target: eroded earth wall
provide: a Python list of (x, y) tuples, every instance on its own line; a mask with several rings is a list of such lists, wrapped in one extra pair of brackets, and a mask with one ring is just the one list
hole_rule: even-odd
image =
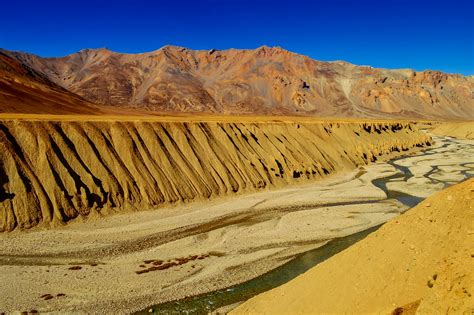
[(82, 216), (101, 215), (119, 211), (150, 209), (161, 205), (209, 198), (225, 194), (246, 192), (293, 183), (300, 183), (336, 172), (372, 162), (389, 154), (400, 154), (414, 147), (426, 146), (432, 139), (408, 123), (382, 122), (358, 123), (326, 122), (304, 123), (280, 122), (251, 123), (185, 122), (62, 122), (0, 120), (0, 231), (30, 228), (37, 225), (48, 227), (63, 224)]

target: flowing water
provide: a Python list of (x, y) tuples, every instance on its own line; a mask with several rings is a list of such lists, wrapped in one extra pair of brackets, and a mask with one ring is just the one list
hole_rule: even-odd
[[(176, 301), (169, 302), (150, 307), (137, 314), (205, 314), (226, 306), (244, 301), (258, 294), (284, 284), (294, 278), (337, 253), (347, 248), (365, 237), (380, 227), (380, 225), (345, 237), (333, 239), (323, 246), (299, 255), (288, 262), (262, 275), (248, 281), (223, 289), (199, 295)], [(454, 140), (448, 137), (435, 139), (439, 145), (412, 156), (399, 158), (386, 162), (397, 169), (397, 174), (373, 180), (372, 184), (386, 192), (387, 199), (395, 199), (410, 208), (421, 202), (424, 198), (418, 195), (412, 195), (390, 188), (392, 182), (403, 182), (409, 184), (412, 179), (422, 177), (428, 180), (426, 185), (437, 185), (438, 190), (474, 176), (474, 142)], [(430, 170), (421, 175), (411, 173), (415, 166), (421, 166), (431, 168)], [(454, 169), (451, 177), (446, 175), (445, 168)]]

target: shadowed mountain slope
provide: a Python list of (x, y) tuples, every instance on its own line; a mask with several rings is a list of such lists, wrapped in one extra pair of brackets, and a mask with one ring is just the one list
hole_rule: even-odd
[(102, 114), (106, 112), (98, 106), (73, 93), (53, 82), (45, 75), (35, 70), (26, 64), (6, 54), (5, 51), (0, 50), (0, 113), (17, 113), (40, 114)]

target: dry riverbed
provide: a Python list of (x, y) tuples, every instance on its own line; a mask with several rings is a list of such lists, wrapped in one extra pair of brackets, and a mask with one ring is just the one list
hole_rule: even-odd
[[(340, 174), (311, 184), (261, 192), (233, 198), (225, 198), (151, 211), (124, 214), (83, 222), (75, 222), (64, 228), (0, 234), (0, 277), (5, 286), (1, 286), (0, 311), (48, 311), (102, 313), (112, 310), (121, 313), (137, 311), (154, 304), (227, 287), (255, 277), (284, 263), (296, 255), (323, 245), (333, 238), (349, 235), (384, 222), (406, 210), (408, 206), (396, 199), (388, 199), (384, 191), (373, 185), (372, 180), (393, 176), (393, 180), (386, 184), (389, 189), (422, 197), (443, 188), (445, 184), (458, 181), (473, 172), (474, 140), (445, 140), (438, 138), (437, 144), (428, 154), (396, 160), (394, 164), (379, 162), (346, 174)], [(394, 175), (401, 174), (399, 166), (406, 166), (414, 176), (404, 181)]]

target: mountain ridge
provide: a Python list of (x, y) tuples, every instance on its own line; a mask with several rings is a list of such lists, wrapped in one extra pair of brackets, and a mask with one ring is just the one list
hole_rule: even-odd
[(44, 114), (102, 114), (107, 112), (104, 108), (92, 103), (56, 84), (41, 72), (36, 71), (31, 67), (24, 63), (18, 61), (3, 50), (0, 49), (0, 113)]
[(374, 66), (367, 64), (358, 64), (341, 59), (329, 60), (319, 60), (304, 54), (288, 50), (280, 46), (273, 46), (263, 45), (253, 49), (251, 48), (233, 48), (219, 49), (215, 48), (207, 49), (193, 49), (182, 46), (168, 44), (154, 50), (142, 52), (123, 52), (112, 50), (107, 47), (88, 48), (84, 48), (72, 53), (61, 56), (43, 56), (38, 54), (20, 50), (10, 50), (0, 47), (0, 51), (16, 55), (19, 54), (24, 55), (28, 55), (43, 59), (59, 59), (75, 55), (80, 53), (95, 52), (106, 52), (118, 55), (128, 55), (132, 56), (139, 55), (150, 55), (158, 52), (164, 49), (175, 49), (188, 50), (196, 52), (207, 52), (214, 51), (212, 52), (227, 51), (254, 51), (260, 49), (276, 49), (307, 58), (323, 63), (342, 64), (355, 67), (362, 67), (397, 72), (415, 72), (419, 73), (428, 72), (439, 72), (448, 75), (456, 76), (464, 78), (474, 78), (474, 74), (469, 75), (455, 72), (448, 72), (441, 70), (426, 68), (428, 69), (418, 70), (409, 67), (391, 68), (386, 68), (378, 66)]
[(11, 56), (49, 78), (53, 82), (93, 103), (157, 112), (191, 112), (227, 114), (296, 115), (327, 117), (363, 117), (374, 118), (389, 117), (474, 119), (474, 102), (472, 95), (474, 88), (474, 78), (456, 74), (451, 74), (430, 70), (419, 72), (409, 69), (388, 70), (369, 66), (359, 66), (343, 61), (324, 62), (277, 47), (262, 46), (256, 49), (194, 50), (183, 47), (167, 45), (157, 50), (135, 54), (118, 53), (105, 48), (87, 49), (62, 57), (43, 58), (33, 54), (18, 52), (6, 52)]
[(148, 55), (157, 52), (166, 48), (189, 50), (197, 52), (224, 51), (253, 51), (261, 48), (272, 49), (280, 49), (287, 52), (312, 59), (324, 63), (340, 63), (350, 65), (356, 67), (364, 67), (382, 70), (393, 71), (430, 72), (439, 72), (450, 75), (468, 78), (474, 77), (474, 74), (466, 74), (455, 72), (448, 72), (441, 70), (428, 68), (422, 70), (418, 70), (409, 67), (391, 68), (386, 68), (379, 66), (373, 66), (369, 64), (357, 64), (343, 59), (325, 60), (319, 60), (304, 54), (292, 51), (279, 46), (274, 46), (262, 45), (255, 48), (233, 48), (233, 47), (222, 49), (217, 48), (203, 49), (193, 49), (178, 45), (167, 44), (157, 49), (143, 52), (122, 52), (113, 50), (106, 47), (90, 47), (81, 49), (77, 51), (65, 55), (53, 56), (42, 56), (41, 54), (33, 53), (21, 50), (10, 50), (0, 47), (0, 51), (10, 52), (8, 53), (29, 55), (44, 59), (60, 59), (83, 52), (92, 52), (105, 51), (113, 54), (124, 55)]

